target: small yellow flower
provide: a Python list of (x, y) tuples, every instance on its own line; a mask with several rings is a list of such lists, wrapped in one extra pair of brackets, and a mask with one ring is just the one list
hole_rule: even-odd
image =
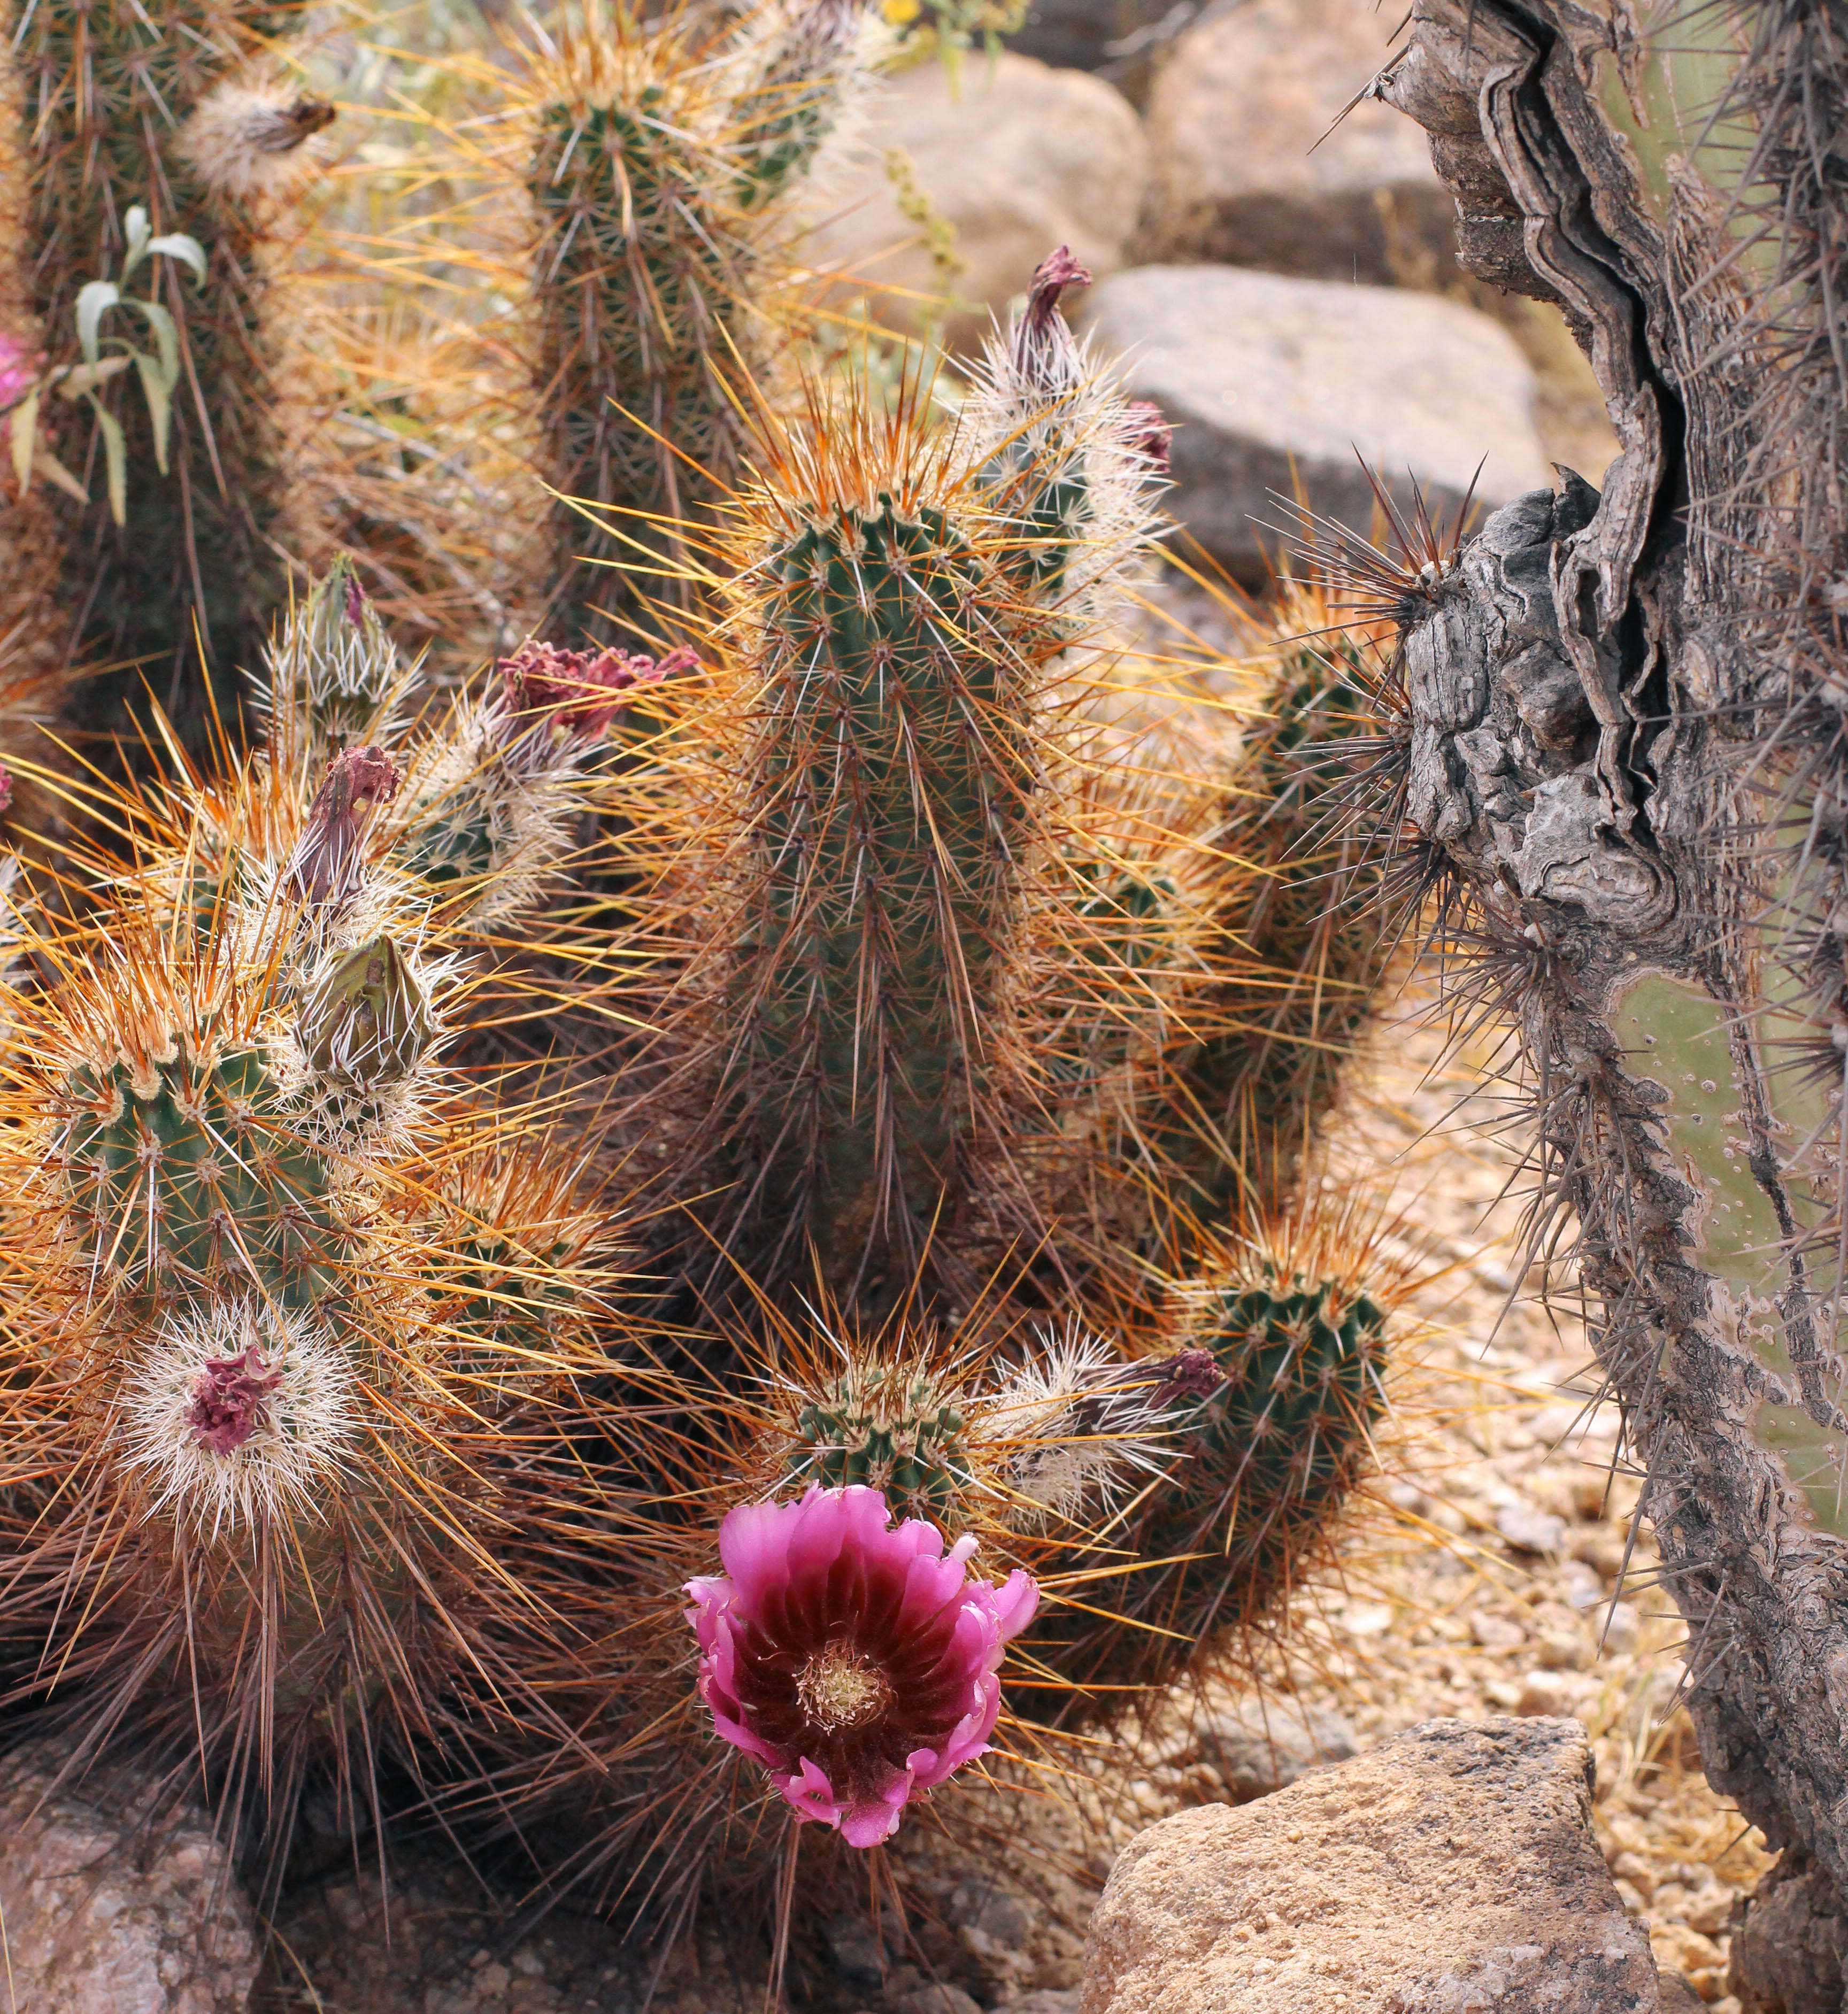
[(921, 10), (920, 0), (883, 0), (881, 12), (883, 19), (888, 24), (895, 27), (906, 26), (917, 20)]

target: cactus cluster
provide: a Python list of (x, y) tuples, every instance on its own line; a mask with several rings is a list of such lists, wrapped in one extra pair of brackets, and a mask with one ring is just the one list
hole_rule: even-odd
[[(259, 64), (285, 14), (206, 0), (142, 12), (20, 8), (39, 327), (67, 325), (79, 253), (119, 260), (116, 217), (198, 241), (205, 283), (163, 271), (149, 324), (175, 340), (170, 496), (118, 368), (82, 381), (103, 437), (127, 441), (124, 522), (50, 499), (70, 647), (131, 658), (181, 694), (196, 629), (215, 685), (156, 714), (131, 783), (69, 786), (85, 828), (9, 905), (0, 1045), (0, 1704), (69, 1724), (84, 1757), (130, 1740), (192, 1761), (279, 1866), (303, 1786), (325, 1770), (355, 1816), (390, 1761), (456, 1813), (558, 1816), (642, 1913), (707, 1876), (756, 1877), (784, 1813), (872, 1846), (1018, 1722), (1047, 1731), (1097, 1723), (1236, 1645), (1287, 1593), (1366, 1469), (1396, 1276), (1297, 1176), (1387, 961), (1340, 912), (1361, 867), (1319, 837), (1314, 770), (1347, 714), (1348, 647), (1288, 656), (1255, 724), (1166, 673), (1123, 671), (1129, 612), (1158, 533), (1166, 433), (1074, 340), (1060, 297), (1089, 276), (1063, 249), (1046, 260), (949, 421), (921, 383), (797, 389), (784, 249), (796, 187), (859, 88), (867, 23), (845, 0), (783, 0), (747, 21), (565, 9), (511, 84), (534, 231), (525, 306), (540, 554), (517, 593), (536, 633), (459, 685), (444, 641), (407, 657), (366, 590), (389, 556), (356, 549), (291, 584), (264, 231), (325, 112)], [(557, 1049), (556, 1073), (509, 1063), (513, 1020)], [(264, 664), (242, 710), (221, 675)], [(476, 528), (504, 557), (522, 532)]]
[[(224, 779), (92, 803), (134, 833), (135, 865), (92, 857), (93, 908), (45, 908), (29, 919), (6, 995), (5, 1401), (8, 1448), (0, 1585), (0, 1661), (9, 1693), (103, 1740), (124, 1733), (197, 1751), (209, 1778), (247, 1801), (257, 1835), (284, 1840), (307, 1771), (330, 1765), (358, 1797), (387, 1744), (415, 1765), (439, 1690), (479, 1682), (508, 1709), (522, 1693), (515, 1637), (563, 1629), (536, 1572), (514, 1582), (497, 1562), (535, 1493), (562, 1515), (578, 1380), (594, 1368), (614, 1245), (607, 1214), (535, 1086), (475, 1089), (441, 1063), (443, 1045), (467, 1024), (482, 915), (522, 860), (484, 854), (462, 899), (420, 874), (431, 808), (400, 787), (405, 769), (441, 768), (451, 735), (559, 790), (594, 745), (504, 693), (405, 748), (337, 744), (389, 714), (396, 661), (344, 571), (295, 611), (272, 654), (269, 741)], [(491, 797), (507, 787), (484, 758), (475, 787)]]
[[(1369, 1464), (1399, 1280), (1366, 1235), (1304, 1188), (1296, 1235), (1267, 1242), (1289, 1178), (1247, 1172), (1233, 1128), (1179, 1124), (1206, 1056), (1241, 1084), (1292, 1043), (1318, 1045), (1329, 1069), (1382, 963), (1343, 970), (1340, 1022), (1273, 1016), (1317, 952), (1277, 953), (1294, 919), (1312, 941), (1322, 905), (1295, 899), (1254, 955), (1271, 887), (1297, 863), (1225, 841), (1228, 813), (1279, 775), (1289, 739), (1320, 735), (1333, 672), (1290, 664), (1276, 681), (1285, 721), (1237, 766), (1210, 711), (1192, 736), (1127, 721), (1115, 678), (1119, 612), (1150, 539), (1161, 436), (1084, 358), (1058, 309), (1082, 271), (1063, 252), (1045, 262), (961, 426), (933, 430), (918, 400), (883, 410), (824, 393), (769, 437), (725, 518), (727, 598), (689, 670), (660, 688), (658, 734), (599, 790), (630, 876), (602, 1005), (623, 1045), (610, 1120), (635, 1199), (638, 1273), (654, 1281), (666, 1355), (625, 1356), (615, 1384), (663, 1430), (611, 1460), (605, 1478), (650, 1528), (598, 1570), (612, 1593), (608, 1649), (547, 1663), (535, 1682), (593, 1760), (510, 1751), (492, 1779), (506, 1804), (597, 1808), (614, 1898), (677, 1891), (704, 1862), (762, 1865), (766, 1801), (870, 1844), (950, 1772), (902, 1769), (894, 1743), (925, 1718), (905, 1659), (956, 1672), (986, 1740), (996, 1737), (989, 1674), (1012, 1640), (1011, 1718), (1050, 1729), (1107, 1721), (1191, 1668), (1236, 1650), (1306, 1570)], [(929, 1529), (931, 1559), (1007, 1577), (974, 1585), (966, 1662), (884, 1600), (888, 1552), (912, 1557)], [(1328, 1083), (1274, 1066), (1267, 1119), (1299, 1139)], [(684, 1690), (685, 1638), (658, 1607), (670, 1573), (694, 1594), (702, 1693)]]

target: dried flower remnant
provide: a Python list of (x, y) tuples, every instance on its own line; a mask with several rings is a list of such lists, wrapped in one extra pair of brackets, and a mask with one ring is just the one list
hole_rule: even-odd
[(0, 765), (0, 815), (10, 809), (13, 791), (13, 781), (11, 772), (3, 765)]
[(330, 759), (326, 775), (309, 811), (307, 823), (289, 869), (289, 877), (303, 901), (313, 906), (340, 899), (350, 889), (358, 867), (360, 846), (366, 814), (373, 808), (389, 804), (396, 796), (404, 776), (400, 766), (386, 750), (375, 746), (346, 751)]
[(1013, 332), (1014, 367), (1017, 382), (1053, 396), (1072, 389), (1077, 381), (1079, 358), (1076, 344), (1060, 311), (1060, 297), (1068, 287), (1090, 285), (1093, 275), (1067, 246), (1061, 245), (1043, 260), (1031, 278), (1025, 306)]
[(281, 83), (231, 79), (221, 84), (202, 101), (188, 121), (181, 142), (181, 153), (214, 193), (240, 200), (285, 193), (317, 165), (313, 156), (303, 152), (306, 143), (334, 121), (333, 106)]
[(590, 740), (601, 737), (641, 689), (697, 668), (698, 659), (692, 650), (681, 646), (657, 659), (615, 648), (595, 651), (565, 649), (530, 640), (499, 666), (509, 702), (518, 716), (545, 715), (551, 726)]
[(762, 1763), (798, 1818), (836, 1826), (850, 1846), (867, 1848), (892, 1836), (906, 1805), (986, 1751), (1000, 1708), (999, 1668), (1006, 1643), (1032, 1619), (1039, 1597), (1034, 1580), (1017, 1570), (1000, 1588), (965, 1579), (976, 1540), (965, 1536), (945, 1554), (942, 1534), (920, 1520), (892, 1525), (884, 1494), (862, 1486), (812, 1490), (798, 1502), (737, 1506), (726, 1517), (719, 1541), (726, 1575), (690, 1581), (688, 1615), (701, 1646), (699, 1687), (721, 1736)]
[(282, 1382), (282, 1372), (267, 1365), (254, 1342), (235, 1357), (208, 1359), (196, 1385), (188, 1422), (197, 1445), (217, 1455), (228, 1455), (241, 1446), (268, 1421), (268, 1395)]
[(360, 1389), (346, 1352), (331, 1330), (307, 1311), (289, 1312), (252, 1299), (198, 1303), (163, 1317), (150, 1334), (124, 1389), (120, 1415), (123, 1456), (153, 1485), (152, 1510), (181, 1517), (196, 1532), (250, 1528), (272, 1519), (319, 1516), (329, 1486), (346, 1462), (357, 1422)]
[(1164, 478), (1170, 473), (1173, 428), (1154, 400), (1138, 400), (1127, 402), (1125, 413), (1130, 424), (1130, 443), (1147, 463), (1152, 472)]

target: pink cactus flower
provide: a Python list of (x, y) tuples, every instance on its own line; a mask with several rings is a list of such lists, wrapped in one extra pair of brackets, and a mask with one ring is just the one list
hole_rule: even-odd
[(268, 1418), (268, 1395), (282, 1380), (281, 1370), (271, 1370), (253, 1345), (237, 1356), (228, 1359), (208, 1359), (196, 1385), (187, 1422), (198, 1445), (217, 1454), (228, 1455), (243, 1445)]
[(11, 772), (0, 764), (0, 814), (5, 814), (11, 807), (13, 792), (13, 781)]
[(850, 1846), (868, 1848), (892, 1836), (906, 1805), (986, 1751), (1001, 1704), (999, 1669), (1006, 1643), (1028, 1625), (1039, 1605), (1036, 1582), (1017, 1570), (999, 1587), (964, 1578), (976, 1539), (964, 1536), (945, 1554), (941, 1533), (913, 1518), (894, 1526), (882, 1492), (855, 1486), (810, 1491), (800, 1502), (740, 1506), (727, 1514), (719, 1537), (725, 1576), (689, 1581), (687, 1616), (700, 1641), (699, 1689), (721, 1736), (761, 1762), (798, 1818), (836, 1826)]
[(627, 707), (637, 689), (698, 668), (697, 654), (683, 646), (658, 659), (614, 648), (597, 652), (562, 649), (531, 640), (499, 665), (509, 701), (517, 715), (547, 715), (551, 725), (590, 740), (602, 736), (616, 715)]
[(0, 412), (16, 405), (38, 382), (43, 361), (42, 355), (29, 351), (25, 344), (16, 338), (0, 332)]

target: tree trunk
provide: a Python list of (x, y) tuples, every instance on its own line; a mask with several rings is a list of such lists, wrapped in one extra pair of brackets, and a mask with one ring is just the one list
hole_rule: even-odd
[(1689, 1700), (1709, 1776), (1778, 1844), (1798, 1839), (1848, 1887), (1848, 1554), (1839, 1325), (1848, 924), (1848, 606), (1841, 431), (1848, 415), (1848, 8), (1838, 4), (1742, 5), (1722, 115), (1748, 138), (1737, 188), (1723, 195), (1685, 161), (1670, 159), (1652, 185), (1617, 119), (1645, 102), (1651, 58), (1624, 0), (1416, 0), (1408, 41), (1374, 88), (1427, 129), (1434, 162), (1456, 199), (1462, 263), (1497, 285), (1559, 301), (1591, 357), (1622, 451), (1599, 493), (1574, 475), (1498, 512), (1460, 552), (1416, 551), (1390, 568), (1351, 545), (1347, 563), (1398, 616), (1402, 647), (1382, 691), (1383, 736), (1362, 814), (1381, 826), (1435, 899), (1449, 985), (1517, 1020), (1537, 1127), (1536, 1249), (1576, 1260), (1602, 1367), (1624, 1414), (1669, 1586), (1688, 1624)]

